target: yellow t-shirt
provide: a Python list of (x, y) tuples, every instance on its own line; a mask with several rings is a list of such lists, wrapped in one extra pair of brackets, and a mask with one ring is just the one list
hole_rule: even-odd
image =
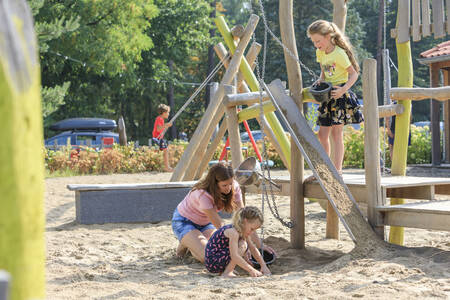
[(325, 77), (325, 81), (331, 82), (334, 85), (340, 84), (344, 83), (348, 81), (348, 75), (347, 68), (352, 65), (346, 53), (343, 49), (336, 45), (335, 48), (331, 53), (327, 54), (325, 52), (318, 49), (316, 51), (317, 61), (321, 64)]

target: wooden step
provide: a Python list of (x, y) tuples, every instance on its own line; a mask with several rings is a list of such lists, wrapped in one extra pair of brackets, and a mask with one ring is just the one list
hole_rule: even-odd
[(427, 229), (450, 231), (450, 200), (444, 201), (431, 201), (427, 202), (411, 203), (397, 205), (379, 206), (375, 208), (383, 215), (384, 225), (393, 226), (409, 227)]

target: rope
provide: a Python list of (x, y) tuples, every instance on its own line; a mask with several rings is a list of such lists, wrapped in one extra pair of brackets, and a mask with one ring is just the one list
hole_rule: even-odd
[[(223, 65), (225, 60), (229, 58), (230, 56), (228, 53), (215, 67), (211, 72), (191, 96), (169, 121), (169, 123), (173, 123), (178, 117), (185, 109), (194, 99), (207, 84)], [(165, 128), (160, 134), (157, 138), (164, 136), (164, 135), (168, 129), (169, 128)]]

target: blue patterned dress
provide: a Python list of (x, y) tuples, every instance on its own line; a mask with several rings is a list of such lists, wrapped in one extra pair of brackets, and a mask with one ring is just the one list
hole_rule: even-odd
[(232, 228), (231, 224), (222, 227), (213, 233), (206, 246), (205, 253), (205, 265), (208, 271), (212, 273), (222, 273), (230, 262), (231, 260), (229, 244), (229, 239), (223, 234), (226, 229)]

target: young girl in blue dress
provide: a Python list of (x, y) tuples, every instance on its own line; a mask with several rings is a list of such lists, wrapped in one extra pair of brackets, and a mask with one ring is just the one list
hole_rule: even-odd
[[(334, 23), (323, 20), (319, 20), (312, 23), (308, 28), (307, 33), (316, 48), (316, 56), (321, 68), (321, 74), (316, 84), (322, 81), (331, 82), (333, 88), (330, 101), (322, 102), (318, 110), (319, 114), (317, 124), (319, 127), (318, 137), (326, 152), (330, 155), (330, 148), (329, 140), (330, 133), (335, 145), (334, 154), (331, 158), (339, 174), (342, 174), (342, 166), (344, 154), (343, 129), (345, 124), (355, 124), (363, 122), (363, 116), (356, 96), (350, 89), (357, 80), (360, 69), (353, 52), (352, 47), (347, 38)], [(306, 180), (313, 180), (315, 177), (311, 177)]]
[[(260, 253), (252, 241), (250, 237), (256, 230), (262, 226), (263, 222), (263, 216), (259, 209), (253, 206), (247, 206), (236, 211), (233, 216), (232, 224), (223, 226), (213, 234), (206, 245), (205, 254), (205, 265), (208, 271), (214, 273), (218, 273), (226, 277), (236, 277), (234, 270), (237, 265), (248, 272), (252, 278), (271, 274)], [(260, 271), (257, 270), (245, 259), (248, 249), (261, 267)]]

